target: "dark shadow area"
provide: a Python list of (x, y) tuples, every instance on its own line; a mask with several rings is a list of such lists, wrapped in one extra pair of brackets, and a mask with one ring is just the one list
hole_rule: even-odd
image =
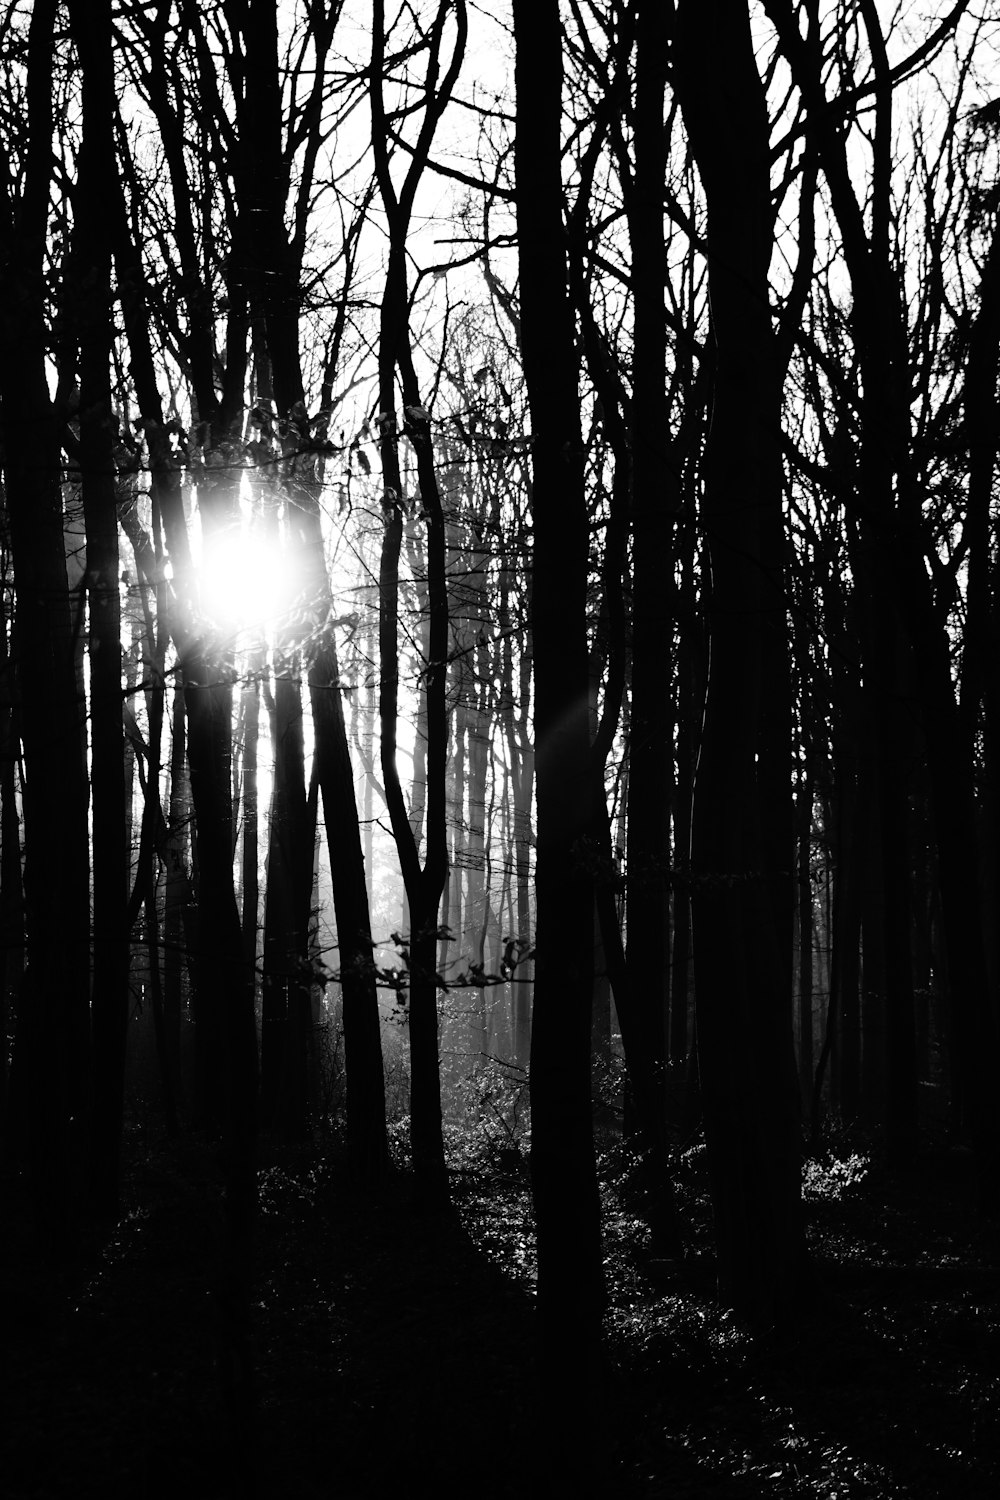
[[(996, 1229), (975, 1218), (962, 1159), (943, 1151), (925, 1153), (910, 1172), (894, 1177), (875, 1168), (834, 1198), (810, 1193), (806, 1205), (815, 1280), (795, 1336), (766, 1347), (752, 1341), (711, 1299), (705, 1255), (655, 1280), (656, 1298), (612, 1314), (612, 1341), (629, 1379), (621, 1453), (629, 1476), (628, 1495), (699, 1494), (674, 1480), (677, 1451), (696, 1456), (719, 1476), (745, 1476), (757, 1495), (878, 1496), (993, 1496), (1000, 1488), (1000, 1248)], [(704, 1213), (704, 1199), (688, 1184), (688, 1208)]]
[[(401, 1176), (374, 1201), (356, 1196), (337, 1168), (306, 1152), (274, 1157), (262, 1169), (254, 1303), (255, 1403), (245, 1421), (235, 1424), (217, 1355), (219, 1311), (211, 1277), (220, 1232), (217, 1164), (204, 1146), (141, 1148), (133, 1142), (128, 1173), (128, 1213), (114, 1232), (66, 1257), (38, 1249), (18, 1178), (4, 1180), (2, 1263), (7, 1290), (0, 1489), (11, 1500), (100, 1494), (140, 1497), (258, 1495), (373, 1497), (400, 1494), (531, 1496), (552, 1393), (538, 1390), (534, 1367), (531, 1225), (524, 1173), (455, 1175), (452, 1214), (420, 1215)], [(692, 1254), (674, 1264), (644, 1260), (644, 1231), (612, 1173), (605, 1184), (605, 1235), (609, 1276), (608, 1367), (596, 1428), (580, 1431), (598, 1493), (624, 1497), (885, 1496), (992, 1496), (1000, 1487), (1000, 1336), (996, 1234), (973, 1217), (959, 1165), (944, 1151), (895, 1179), (874, 1168), (842, 1190), (833, 1170), (807, 1198), (816, 1277), (797, 1335), (767, 1347), (754, 1343), (714, 1298), (701, 1158), (690, 1154), (680, 1180)]]
[(409, 1207), (406, 1186), (390, 1186), (376, 1203), (359, 1199), (339, 1177), (298, 1158), (262, 1171), (253, 1334), (257, 1393), (248, 1423), (234, 1427), (216, 1354), (217, 1317), (210, 1276), (220, 1224), (211, 1161), (192, 1150), (185, 1159), (149, 1158), (129, 1176), (134, 1207), (110, 1240), (73, 1259), (38, 1256), (15, 1208), (5, 1240), (5, 1283), (13, 1290), (4, 1396), (3, 1493), (11, 1499), (103, 1493), (142, 1496), (268, 1495), (374, 1497), (413, 1488), (436, 1494), (460, 1493), (476, 1471), (480, 1494), (522, 1494), (532, 1316), (527, 1296), (474, 1248), (456, 1216), (423, 1216)]

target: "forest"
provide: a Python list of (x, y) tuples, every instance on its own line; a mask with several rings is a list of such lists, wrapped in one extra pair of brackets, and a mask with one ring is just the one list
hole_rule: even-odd
[(10, 0), (0, 15), (0, 1258), (5, 1274), (0, 1491), (21, 1497), (323, 1495), (986, 1497), (1000, 1485), (1000, 16), (981, 0), (41, 0)]

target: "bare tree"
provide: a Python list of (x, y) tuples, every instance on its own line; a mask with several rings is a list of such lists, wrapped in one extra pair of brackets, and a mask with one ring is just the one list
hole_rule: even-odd
[(522, 355), (532, 426), (532, 560), (531, 603), (537, 815), (535, 991), (531, 1037), (532, 1178), (538, 1241), (538, 1292), (543, 1372), (553, 1402), (552, 1472), (577, 1475), (584, 1460), (604, 1298), (599, 1209), (591, 1119), (590, 1061), (593, 960), (592, 788), (587, 631), (589, 528), (584, 491), (578, 367), (565, 245), (560, 138), (563, 69), (558, 4), (521, 1), (514, 6), (516, 117), (515, 157)]
[[(400, 189), (392, 181), (389, 145), (395, 134), (393, 114), (385, 106), (386, 37), (384, 7), (378, 0), (374, 14), (371, 74), (372, 140), (380, 193), (389, 231), (388, 260), (380, 312), (379, 349), (379, 444), (382, 469), (384, 536), (379, 575), (380, 730), (382, 779), (409, 907), (410, 925), (407, 948), (409, 1026), (411, 1066), (411, 1133), (414, 1167), (421, 1193), (432, 1203), (447, 1199), (441, 1116), (437, 1000), (438, 911), (447, 873), (446, 799), (448, 610), (444, 517), (435, 464), (429, 414), (423, 405), (411, 342), (407, 280), (407, 238), (416, 193), (438, 125), (461, 69), (468, 29), (464, 0), (454, 8), (455, 36), (451, 57), (441, 77), (441, 51), (451, 6), (442, 3), (418, 49), (427, 53), (426, 73), (417, 90), (423, 118)], [(399, 456), (401, 431), (415, 449), (421, 518), (425, 519), (428, 608), (427, 660), (423, 671), (426, 700), (426, 822), (423, 860), (408, 816), (397, 764), (399, 669), (398, 598), (406, 500)], [(399, 372), (404, 412), (402, 429), (397, 420), (396, 377)]]
[(798, 1106), (791, 1024), (792, 821), (790, 704), (780, 452), (780, 392), (770, 320), (768, 271), (772, 246), (768, 119), (746, 11), (736, 20), (719, 5), (684, 3), (677, 7), (673, 75), (708, 204), (708, 263), (716, 369), (712, 421), (704, 460), (702, 514), (710, 556), (710, 668), (694, 804), (692, 872), (699, 1061), (720, 1274), (726, 1295), (745, 1316), (764, 1328), (792, 1313), (805, 1249), (800, 1212)]
[(61, 1232), (79, 1211), (85, 1187), (89, 1079), (89, 897), (88, 796), (83, 704), (78, 694), (75, 631), (67, 580), (62, 487), (62, 434), (69, 391), (60, 391), (57, 405), (49, 392), (47, 307), (49, 206), (54, 156), (57, 4), (45, 0), (31, 9), (24, 54), (27, 137), (2, 139), (4, 192), (0, 232), (7, 279), (0, 364), (0, 416), (8, 525), (17, 594), (16, 671), (24, 765), (26, 971), (18, 999), (17, 1100), (22, 1101), (40, 1219)]

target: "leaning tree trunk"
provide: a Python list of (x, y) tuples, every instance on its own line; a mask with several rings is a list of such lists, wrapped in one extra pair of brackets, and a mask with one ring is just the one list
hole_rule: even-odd
[[(383, 94), (386, 34), (384, 8), (379, 0), (374, 9), (371, 75), (371, 104), (376, 175), (389, 230), (388, 262), (380, 315), (378, 362), (384, 533), (379, 576), (379, 618), (381, 762), (386, 799), (410, 911), (408, 1008), (411, 1058), (411, 1141), (418, 1192), (427, 1205), (444, 1205), (448, 1195), (442, 1130), (438, 1036), (438, 915), (447, 872), (446, 779), (448, 739), (447, 678), (449, 635), (444, 513), (433, 454), (430, 418), (422, 403), (415, 370), (409, 319), (406, 247), (415, 194), (428, 159), (434, 133), (457, 80), (465, 48), (467, 28), (466, 4), (440, 5), (428, 34), (426, 105), (416, 147), (400, 189), (394, 186), (388, 155), (389, 132)], [(405, 432), (415, 452), (421, 510), (426, 526), (428, 645), (424, 684), (426, 708), (426, 815), (423, 862), (407, 813), (397, 765), (399, 670), (398, 609), (404, 502), (396, 411), (396, 372), (402, 387)], [(456, 32), (454, 48), (443, 78), (440, 69), (445, 22), (454, 7)]]

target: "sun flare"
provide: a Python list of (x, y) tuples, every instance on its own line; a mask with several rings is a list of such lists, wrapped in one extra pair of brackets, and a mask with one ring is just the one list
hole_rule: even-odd
[(198, 573), (200, 604), (203, 616), (218, 632), (248, 640), (269, 640), (286, 620), (301, 591), (301, 577), (286, 553), (280, 536), (264, 536), (244, 518), (240, 527), (225, 537), (204, 544)]

